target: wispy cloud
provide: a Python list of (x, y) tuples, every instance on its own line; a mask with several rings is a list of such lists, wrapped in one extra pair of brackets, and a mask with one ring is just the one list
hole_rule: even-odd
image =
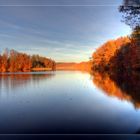
[[(94, 7), (82, 6), (76, 7), (72, 6), (62, 7), (29, 7), (14, 7), (2, 7), (0, 10), (1, 15), (0, 16), (0, 50), (5, 48), (14, 49), (32, 54), (37, 53), (54, 59), (57, 61), (79, 61), (88, 60), (88, 59), (96, 48), (109, 39), (116, 38), (130, 33), (129, 28), (125, 24), (121, 23), (121, 16), (118, 11), (117, 7), (100, 7), (92, 6)], [(67, 3), (71, 4), (75, 4), (79, 3), (73, 0)], [(112, 0), (106, 0), (106, 4), (113, 4)], [(95, 0), (96, 4), (102, 4), (103, 1)], [(33, 0), (30, 0), (30, 2), (26, 1), (26, 4), (34, 3)], [(61, 0), (61, 4), (65, 4), (68, 2)], [(87, 4), (87, 0), (82, 0), (83, 4)], [(114, 4), (119, 5), (120, 1)], [(54, 1), (56, 5), (59, 1)], [(92, 2), (88, 0), (88, 4)], [(43, 3), (42, 0), (38, 3)], [(52, 4), (51, 0), (49, 4)]]
[(21, 27), (13, 23), (0, 19), (0, 25), (3, 27), (15, 29), (17, 29), (21, 28)]

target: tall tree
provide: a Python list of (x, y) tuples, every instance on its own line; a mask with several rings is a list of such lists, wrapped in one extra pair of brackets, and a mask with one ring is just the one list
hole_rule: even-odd
[(140, 70), (140, 0), (123, 0), (123, 4), (124, 5), (120, 6), (120, 12), (124, 13), (123, 14), (123, 18), (125, 23), (131, 27), (133, 31), (131, 35), (131, 49), (130, 53), (131, 57), (130, 61), (131, 63), (131, 67), (134, 69)]
[(124, 21), (123, 19), (123, 21), (134, 29), (135, 28), (138, 26), (140, 26), (140, 0), (123, 0), (123, 4), (121, 5), (119, 9), (121, 13), (122, 12), (123, 14)]
[(133, 29), (133, 32), (131, 37), (133, 38), (131, 39), (135, 39), (139, 41), (138, 42), (140, 41), (140, 0), (123, 0), (123, 4), (119, 7), (119, 11), (123, 13), (123, 21)]

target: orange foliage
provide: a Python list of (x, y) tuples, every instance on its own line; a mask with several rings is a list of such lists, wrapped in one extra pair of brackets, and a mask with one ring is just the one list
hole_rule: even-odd
[(67, 63), (69, 62), (65, 63), (64, 62), (60, 63), (57, 63), (56, 65), (56, 69), (59, 70), (78, 70), (87, 71), (91, 71), (92, 63), (93, 62), (89, 61), (87, 62), (75, 63), (71, 62)]
[(93, 55), (93, 67), (92, 65), (93, 70), (104, 71), (117, 71), (121, 72), (125, 71), (140, 70), (140, 41), (136, 40), (132, 39), (134, 38), (129, 39), (128, 37), (122, 37), (116, 40), (113, 40), (109, 41), (96, 50), (95, 54), (94, 52)]
[(77, 68), (75, 69), (86, 71), (91, 72), (92, 62), (90, 61), (86, 62), (84, 62), (78, 63), (75, 67)]
[(102, 73), (94, 72), (93, 75), (93, 83), (98, 87), (103, 90), (105, 94), (111, 97), (115, 97), (121, 100), (125, 100), (131, 102), (135, 107), (136, 108), (140, 108), (140, 96), (139, 92), (140, 82), (140, 74), (135, 72), (131, 73), (126, 73), (122, 74), (118, 73), (111, 73), (113, 74), (107, 73)]
[(2, 55), (0, 55), (0, 72), (16, 72), (25, 71), (23, 72), (28, 71), (32, 71), (33, 68), (51, 68), (51, 70), (55, 70), (55, 61), (52, 60), (44, 57), (38, 56), (40, 55), (35, 55), (31, 56), (24, 53), (20, 53), (14, 50), (11, 50), (10, 52), (6, 49)]

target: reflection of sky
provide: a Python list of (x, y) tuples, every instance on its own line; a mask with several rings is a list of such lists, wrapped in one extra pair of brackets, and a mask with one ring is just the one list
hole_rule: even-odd
[[(32, 0), (27, 1), (17, 0), (9, 0), (0, 2), (1, 5), (6, 5), (0, 7), (0, 52), (4, 48), (15, 49), (21, 51), (27, 52), (31, 54), (36, 53), (53, 58), (57, 61), (75, 61), (88, 60), (92, 53), (96, 48), (107, 40), (112, 39), (129, 34), (130, 30), (128, 26), (121, 22), (121, 15), (118, 11), (118, 7), (121, 3), (122, 0), (119, 0), (115, 2), (111, 0), (74, 0), (69, 1), (69, 0)], [(5, 6), (7, 5), (13, 5), (11, 6)], [(39, 5), (41, 6), (34, 6)]]
[[(29, 78), (29, 82), (24, 86), (19, 84), (17, 90), (10, 88), (8, 95), (6, 89), (1, 89), (0, 104), (1, 117), (0, 120), (0, 130), (5, 128), (11, 132), (22, 132), (22, 130), (29, 132), (30, 131), (37, 132), (37, 129), (40, 133), (43, 127), (47, 132), (51, 132), (68, 130), (75, 133), (81, 131), (86, 133), (89, 132), (94, 133), (98, 132), (103, 133), (135, 133), (140, 127), (140, 110), (135, 110), (132, 104), (126, 101), (122, 101), (115, 98), (110, 97), (106, 96), (103, 92), (95, 87), (92, 82), (89, 75), (85, 73), (75, 72), (70, 72), (56, 72), (54, 76), (48, 79), (48, 78), (41, 80), (37, 83), (37, 78)], [(9, 122), (8, 123), (7, 127), (5, 122)], [(3, 80), (2, 84), (6, 84)], [(14, 129), (12, 128), (14, 123)]]

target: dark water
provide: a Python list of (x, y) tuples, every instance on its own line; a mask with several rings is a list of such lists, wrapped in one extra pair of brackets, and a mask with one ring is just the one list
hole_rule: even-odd
[[(0, 133), (14, 133), (18, 134), (25, 133), (31, 134), (35, 133), (56, 134), (114, 134), (120, 134), (139, 133), (140, 127), (140, 104), (139, 100), (135, 99), (135, 94), (138, 98), (139, 87), (135, 90), (127, 94), (127, 92), (134, 88), (129, 86), (134, 86), (133, 83), (129, 82), (131, 85), (124, 85), (123, 79), (119, 84), (119, 81), (115, 82), (107, 75), (103, 76), (99, 74), (92, 76), (87, 73), (78, 72), (70, 71), (60, 71), (58, 72), (23, 73), (11, 74), (1, 74), (0, 77)], [(127, 91), (127, 88), (125, 89), (127, 86), (130, 87)], [(129, 94), (134, 91), (133, 95)], [(121, 83), (123, 84), (121, 88)]]

